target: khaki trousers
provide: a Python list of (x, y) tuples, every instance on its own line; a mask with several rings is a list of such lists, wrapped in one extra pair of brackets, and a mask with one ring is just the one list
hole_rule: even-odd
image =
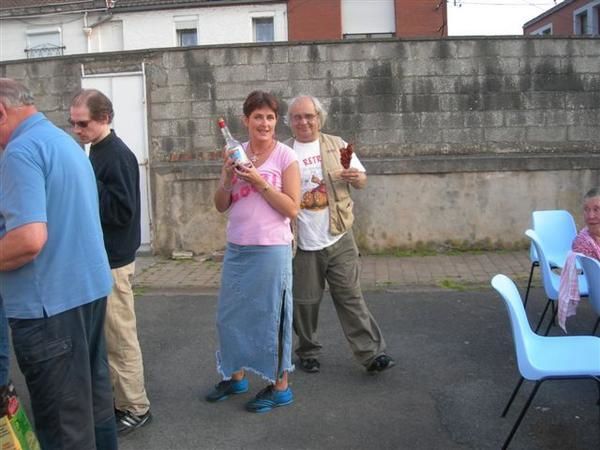
[(149, 409), (149, 404), (144, 385), (144, 374), (142, 354), (137, 335), (136, 320), (133, 292), (131, 282), (135, 268), (135, 261), (127, 265), (111, 270), (114, 282), (113, 289), (108, 297), (105, 324), (105, 331), (108, 360), (114, 396), (115, 408), (122, 411), (128, 411), (136, 415), (145, 414)]
[(325, 281), (327, 281), (336, 311), (345, 336), (357, 361), (366, 367), (378, 356), (385, 352), (386, 345), (380, 329), (367, 306), (360, 287), (360, 276), (359, 256), (352, 231), (348, 231), (339, 241), (327, 248), (317, 251), (305, 251), (298, 249), (293, 261), (294, 330), (298, 337), (297, 355), (301, 358), (318, 358), (322, 346), (318, 340), (317, 331), (320, 305), (325, 287)]

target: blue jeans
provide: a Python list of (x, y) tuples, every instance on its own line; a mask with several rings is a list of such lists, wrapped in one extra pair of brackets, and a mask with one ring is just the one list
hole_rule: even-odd
[(9, 352), (8, 329), (8, 324), (6, 319), (4, 310), (2, 297), (0, 295), (0, 386), (8, 384), (9, 368)]
[(50, 317), (35, 319), (10, 319), (14, 351), (21, 371), (25, 378), (29, 391), (37, 436), (43, 449), (80, 450), (116, 450), (118, 446), (112, 394), (103, 329), (106, 305), (106, 297)]

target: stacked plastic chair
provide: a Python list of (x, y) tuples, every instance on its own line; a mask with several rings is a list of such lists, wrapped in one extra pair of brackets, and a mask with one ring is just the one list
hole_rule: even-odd
[(554, 336), (550, 337), (537, 335), (531, 330), (520, 295), (514, 282), (504, 275), (496, 275), (492, 280), (491, 284), (504, 300), (509, 314), (514, 342), (518, 369), (521, 376), (502, 414), (505, 417), (524, 380), (535, 381), (535, 385), (504, 443), (502, 449), (507, 449), (542, 383), (548, 380), (580, 379), (587, 378), (596, 380), (600, 392), (600, 338), (593, 336)]
[[(546, 256), (552, 268), (562, 268), (573, 241), (577, 234), (577, 230), (575, 222), (572, 215), (567, 210), (543, 210), (532, 212), (532, 223), (533, 229), (546, 244)], [(531, 267), (525, 297), (524, 304), (526, 307), (528, 300), (535, 267), (539, 267), (539, 257), (533, 244), (530, 247), (530, 253)]]
[(591, 334), (595, 335), (599, 325), (600, 325), (600, 262), (593, 258), (578, 254), (577, 259), (583, 270), (587, 282), (588, 292), (588, 298), (592, 308), (598, 316), (597, 320)]
[[(550, 258), (558, 258), (547, 251), (547, 249), (550, 245), (547, 240), (542, 240), (538, 234), (532, 230), (528, 230), (524, 233), (530, 239), (539, 259), (539, 264), (542, 275), (542, 282), (547, 299), (545, 307), (537, 325), (534, 331), (537, 333), (542, 324), (548, 309), (552, 304), (552, 316), (544, 334), (547, 335), (555, 320), (558, 309), (555, 303), (558, 299), (560, 284), (560, 274), (553, 272), (553, 265)], [(582, 274), (579, 278), (579, 288), (581, 296), (587, 296), (587, 283)], [(564, 264), (564, 258), (561, 262)]]

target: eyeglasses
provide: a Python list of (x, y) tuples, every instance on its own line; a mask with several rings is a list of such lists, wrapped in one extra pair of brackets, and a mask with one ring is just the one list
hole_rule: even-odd
[(317, 114), (295, 114), (291, 116), (292, 121), (295, 122), (300, 122), (304, 120), (308, 122), (312, 122), (317, 118)]
[(68, 121), (68, 122), (71, 126), (72, 127), (87, 128), (91, 120), (79, 121), (75, 121), (69, 118)]

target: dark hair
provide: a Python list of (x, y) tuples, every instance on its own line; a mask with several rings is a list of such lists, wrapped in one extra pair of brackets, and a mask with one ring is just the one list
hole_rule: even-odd
[(114, 117), (113, 105), (109, 98), (99, 90), (93, 89), (83, 89), (75, 95), (71, 103), (71, 106), (86, 106), (89, 110), (90, 118), (97, 121), (102, 120), (106, 117), (108, 119), (108, 123), (111, 123)]
[(600, 187), (595, 187), (591, 189), (584, 195), (584, 201), (591, 198), (598, 197), (600, 196)]
[(275, 115), (278, 116), (279, 105), (276, 97), (269, 93), (257, 90), (250, 93), (246, 99), (243, 105), (243, 112), (246, 117), (249, 117), (254, 110), (264, 107), (267, 107), (274, 111)]

